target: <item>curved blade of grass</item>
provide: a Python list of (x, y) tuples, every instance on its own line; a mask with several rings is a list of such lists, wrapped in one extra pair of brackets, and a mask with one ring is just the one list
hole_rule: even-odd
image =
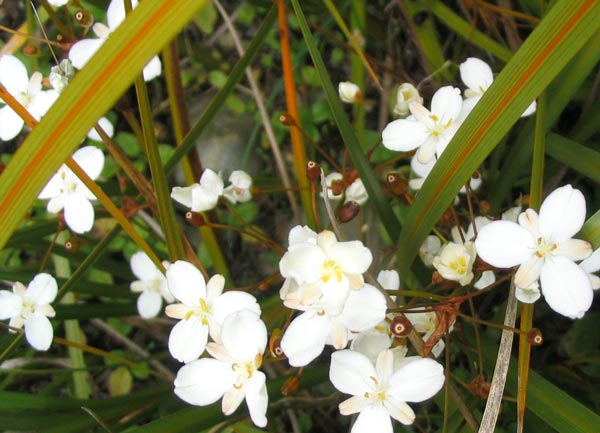
[(568, 166), (579, 173), (593, 180), (600, 184), (600, 152), (599, 152), (570, 139), (551, 132), (548, 136), (546, 146), (546, 153), (553, 158)]
[(600, 3), (592, 0), (561, 0), (554, 6), (500, 74), (462, 125), (426, 180), (407, 216), (399, 241), (398, 262), (403, 274), (409, 268), (422, 242), (463, 185), (512, 126), (535, 97), (539, 95), (600, 27)]
[(0, 248), (2, 248), (47, 180), (77, 147), (93, 124), (110, 109), (151, 57), (179, 31), (206, 2), (194, 0), (155, 0), (141, 3), (116, 30), (85, 67), (81, 70), (56, 103), (35, 128), (15, 154), (0, 177), (0, 226), (4, 228), (0, 233)]
[(344, 142), (354, 165), (358, 171), (370, 198), (390, 237), (396, 238), (399, 232), (399, 224), (391, 208), (389, 201), (385, 196), (378, 180), (365, 157), (343, 108), (325, 65), (313, 37), (298, 0), (292, 0), (292, 4), (308, 49), (315, 67), (319, 76), (330, 108)]

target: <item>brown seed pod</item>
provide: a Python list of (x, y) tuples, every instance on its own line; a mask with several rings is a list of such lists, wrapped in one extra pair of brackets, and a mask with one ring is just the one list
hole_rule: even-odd
[(34, 44), (27, 44), (23, 49), (23, 53), (28, 56), (37, 56), (40, 54), (40, 50), (39, 47)]
[(296, 122), (294, 118), (290, 113), (286, 112), (287, 113), (282, 113), (279, 117), (280, 122), (284, 125), (288, 126), (292, 126), (296, 125)]
[(312, 160), (307, 162), (307, 166), (306, 173), (307, 178), (312, 181), (316, 181), (320, 178), (321, 170), (320, 164)]
[(75, 252), (79, 249), (80, 245), (80, 241), (78, 237), (76, 236), (71, 236), (64, 244), (65, 249), (70, 252)]
[(530, 345), (534, 346), (538, 346), (542, 345), (544, 340), (543, 337), (542, 332), (537, 328), (533, 328), (527, 332), (527, 340)]
[(397, 337), (404, 337), (408, 335), (412, 329), (412, 325), (409, 320), (405, 317), (401, 316), (395, 316), (390, 327), (392, 334)]
[(74, 17), (78, 24), (82, 26), (83, 27), (88, 28), (92, 26), (94, 22), (94, 18), (92, 13), (88, 10), (84, 9), (80, 9), (75, 13)]
[(281, 391), (283, 395), (289, 395), (296, 392), (298, 389), (300, 385), (300, 377), (297, 375), (289, 378), (285, 381), (281, 388)]
[(396, 173), (389, 173), (387, 176), (387, 181), (390, 189), (394, 195), (398, 196), (402, 196), (406, 192), (407, 182), (403, 177)]
[(338, 213), (338, 217), (341, 223), (345, 223), (350, 221), (357, 216), (360, 211), (360, 205), (354, 201), (350, 201), (343, 204), (340, 208)]
[(205, 225), (206, 221), (205, 223), (204, 217), (200, 214), (192, 211), (188, 211), (187, 213), (186, 211), (185, 217), (186, 221), (191, 225), (195, 227), (199, 227)]

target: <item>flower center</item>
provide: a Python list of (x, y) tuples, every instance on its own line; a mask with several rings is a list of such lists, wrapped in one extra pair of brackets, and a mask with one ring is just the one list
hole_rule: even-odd
[(448, 266), (452, 269), (457, 273), (462, 275), (466, 273), (467, 271), (467, 261), (464, 256), (460, 256), (455, 259), (457, 260), (451, 261)]
[(441, 119), (439, 119), (436, 115), (432, 114), (428, 115), (432, 121), (433, 120), (434, 124), (432, 128), (431, 127), (430, 135), (434, 136), (435, 137), (439, 137), (445, 134), (445, 130), (449, 128), (450, 128), (451, 124), (452, 126), (453, 120), (451, 119), (445, 124), (442, 123)]
[(35, 312), (35, 305), (29, 301), (24, 301), (22, 305), (21, 315), (23, 319), (27, 319), (30, 316)]
[(208, 326), (209, 322), (209, 318), (211, 313), (210, 311), (210, 307), (202, 297), (199, 301), (199, 307), (190, 308), (185, 315), (184, 320), (189, 320), (192, 316), (196, 316), (201, 322), (203, 326)]
[(538, 257), (542, 258), (552, 254), (552, 252), (557, 248), (556, 244), (545, 243), (547, 242), (541, 237), (537, 239), (538, 248), (536, 252), (535, 253)]
[(338, 283), (342, 281), (342, 271), (338, 265), (332, 260), (327, 260), (323, 265), (323, 271), (321, 279), (325, 283), (327, 283), (333, 275), (335, 277)]
[(236, 389), (240, 389), (244, 387), (245, 383), (253, 376), (254, 372), (258, 370), (262, 364), (262, 358), (263, 358), (261, 353), (257, 353), (253, 361), (237, 362), (232, 363), (231, 367), (234, 372), (238, 373), (238, 377), (234, 386)]
[(24, 107), (27, 108), (29, 104), (31, 101), (31, 96), (26, 92), (19, 92), (19, 93), (15, 95), (15, 99)]
[(376, 377), (371, 376), (369, 377), (373, 382), (373, 392), (365, 392), (364, 397), (372, 403), (382, 403), (386, 400), (387, 396), (385, 389), (381, 385)]

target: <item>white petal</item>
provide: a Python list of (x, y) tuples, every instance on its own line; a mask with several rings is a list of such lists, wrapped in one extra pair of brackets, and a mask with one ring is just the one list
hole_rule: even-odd
[(450, 120), (456, 120), (461, 112), (462, 104), (462, 98), (459, 89), (451, 86), (443, 86), (433, 95), (431, 105), (431, 113), (437, 116), (444, 125)]
[(398, 119), (388, 124), (382, 132), (382, 137), (383, 145), (390, 150), (399, 151), (409, 151), (417, 148), (426, 141), (429, 135), (426, 125), (423, 124), (414, 120), (402, 119)]
[(75, 232), (80, 234), (87, 232), (92, 228), (94, 221), (94, 209), (92, 205), (83, 193), (74, 192), (66, 195), (64, 203), (64, 215), (67, 225)]
[(581, 318), (590, 307), (593, 299), (593, 291), (591, 282), (586, 272), (570, 260), (563, 257), (555, 257), (547, 261), (542, 268), (540, 278), (542, 290), (547, 303), (552, 309), (562, 315), (573, 319), (577, 318)]
[(63, 169), (62, 166), (57, 173), (50, 178), (50, 179), (46, 185), (39, 194), (38, 197), (40, 199), (49, 199), (61, 194), (60, 190), (63, 185), (63, 182), (61, 178), (60, 174)]
[[(112, 138), (114, 134), (114, 127), (110, 121), (105, 117), (101, 117), (97, 123), (100, 128), (106, 133), (109, 138)], [(87, 137), (93, 141), (102, 142), (102, 139), (94, 127), (93, 127), (88, 131)]]
[(225, 278), (219, 274), (215, 274), (210, 278), (206, 284), (206, 301), (210, 304), (220, 296), (222, 295), (225, 284)]
[(131, 269), (135, 276), (141, 280), (146, 281), (151, 280), (157, 277), (159, 273), (158, 269), (154, 263), (150, 259), (145, 252), (140, 251), (132, 255), (130, 262)]
[(202, 325), (201, 321), (192, 319), (179, 321), (173, 328), (169, 336), (168, 346), (170, 352), (173, 357), (181, 362), (187, 363), (194, 360), (198, 359), (205, 349), (208, 337), (208, 331), (207, 326)]
[(78, 69), (82, 69), (85, 65), (96, 52), (102, 45), (106, 39), (82, 39), (74, 44), (69, 51), (69, 57), (74, 67)]
[(0, 57), (0, 82), (7, 90), (10, 93), (14, 96), (22, 92), (26, 93), (28, 89), (29, 83), (28, 73), (24, 64), (16, 57), (11, 55), (5, 54)]
[(236, 312), (243, 310), (247, 310), (251, 311), (257, 315), (261, 315), (260, 307), (255, 297), (248, 293), (239, 291), (228, 291), (215, 299), (212, 305), (212, 315), (215, 321), (221, 325), (228, 316)]
[(61, 193), (58, 194), (58, 195), (50, 199), (48, 203), (47, 204), (47, 211), (51, 213), (56, 214), (62, 211), (64, 207), (65, 202), (67, 199), (67, 194)]
[(19, 134), (23, 128), (24, 122), (17, 113), (12, 110), (8, 105), (0, 108), (0, 139), (6, 141), (11, 140)]
[(390, 337), (384, 332), (370, 332), (368, 331), (360, 333), (352, 340), (350, 348), (352, 350), (363, 354), (368, 357), (371, 362), (375, 363), (376, 359), (380, 352), (390, 348), (392, 341)]
[(481, 96), (475, 96), (464, 99), (461, 109), (461, 112), (456, 120), (458, 124), (462, 124), (474, 108), (481, 98)]
[(191, 306), (199, 305), (199, 299), (206, 299), (206, 287), (204, 278), (201, 272), (195, 266), (188, 262), (180, 260), (169, 266), (166, 272), (167, 284), (170, 292), (179, 300), (185, 304)]
[(31, 100), (27, 107), (28, 110), (33, 117), (38, 120), (46, 114), (46, 113), (58, 98), (59, 93), (54, 90), (49, 90), (47, 91), (41, 91), (36, 94)]
[[(126, 17), (126, 14), (123, 1), (119, 0), (112, 0), (107, 10), (106, 15), (107, 21), (109, 28), (113, 31), (119, 26)], [(132, 0), (131, 3), (132, 8), (136, 8), (138, 4), (138, 0)]]
[(493, 266), (504, 268), (512, 267), (525, 262), (535, 251), (535, 242), (529, 231), (515, 223), (507, 221), (495, 221), (482, 228), (477, 237), (475, 243), (477, 254), (485, 261)]
[(228, 316), (223, 323), (221, 337), (223, 345), (227, 350), (233, 359), (250, 361), (254, 360), (257, 354), (262, 354), (266, 347), (268, 337), (266, 327), (258, 314), (249, 310), (242, 310)]
[(517, 288), (526, 288), (533, 284), (539, 279), (541, 270), (545, 260), (541, 258), (534, 254), (524, 263), (519, 267), (515, 275), (514, 281)]
[(377, 378), (377, 373), (374, 366), (366, 356), (360, 353), (349, 350), (343, 350), (332, 353), (331, 362), (329, 374), (329, 378), (332, 384), (341, 392), (352, 395), (358, 396), (362, 396), (367, 392), (373, 392), (375, 384), (373, 378)]
[(415, 414), (413, 410), (405, 402), (401, 402), (397, 401), (394, 397), (388, 396), (384, 402), (385, 407), (388, 411), (391, 417), (395, 419), (405, 425), (409, 425), (413, 423), (415, 418)]
[[(288, 237), (288, 245), (291, 245), (299, 243), (307, 242), (311, 243), (316, 244), (317, 238), (317, 234), (307, 226), (303, 226), (297, 225), (290, 230)], [(342, 176), (340, 173), (340, 180)]]
[[(435, 137), (430, 137), (423, 143), (417, 151), (415, 156), (420, 164), (427, 165), (431, 164), (434, 159), (437, 150), (437, 146), (441, 141), (443, 137), (433, 138)], [(439, 152), (440, 155), (445, 147), (445, 144)]]
[(544, 201), (541, 206), (539, 214), (540, 233), (547, 241), (551, 241), (555, 243), (561, 243), (573, 237), (581, 228), (585, 220), (586, 210), (585, 198), (581, 192), (570, 185), (566, 185), (553, 191)]
[(162, 299), (160, 295), (161, 294), (144, 291), (140, 294), (137, 300), (137, 309), (139, 313), (142, 318), (147, 319), (155, 317), (159, 314), (162, 304)]
[(245, 396), (244, 389), (233, 388), (224, 393), (222, 404), (222, 411), (224, 415), (229, 415), (233, 413), (239, 407)]
[(317, 314), (313, 311), (307, 311), (294, 319), (287, 328), (281, 340), (280, 345), (282, 350), (287, 357), (290, 365), (297, 367), (304, 366), (311, 362), (323, 351), (326, 340), (330, 332), (331, 328), (330, 320), (325, 314), (321, 315)]
[(359, 241), (351, 241), (347, 242), (338, 242), (331, 246), (328, 252), (329, 259), (333, 260), (346, 274), (361, 274), (367, 271), (372, 262), (373, 258), (371, 251)]
[(492, 284), (496, 281), (495, 275), (493, 271), (488, 270), (483, 272), (480, 278), (474, 285), (475, 288), (480, 290), (483, 289)]
[(600, 247), (593, 252), (591, 256), (584, 260), (579, 264), (586, 272), (590, 273), (594, 273), (600, 270)]
[(381, 270), (378, 274), (377, 279), (378, 283), (386, 290), (392, 290), (390, 291), (398, 290), (400, 286), (400, 280), (398, 272), (395, 270)]
[(365, 284), (364, 288), (357, 290), (351, 290), (342, 313), (342, 321), (347, 328), (351, 331), (360, 332), (371, 328), (375, 326), (385, 319), (386, 307), (386, 300), (382, 293), (372, 285)]
[(389, 393), (393, 395), (398, 401), (409, 402), (421, 402), (433, 396), (442, 388), (445, 379), (443, 366), (431, 359), (423, 358), (404, 365), (391, 376), (389, 383)]
[(94, 180), (98, 178), (104, 166), (105, 157), (102, 151), (98, 148), (94, 146), (86, 146), (79, 149), (73, 154), (73, 158), (77, 163), (86, 173), (90, 178)]
[(25, 322), (24, 329), (25, 327), (25, 335), (28, 342), (31, 346), (37, 350), (44, 351), (48, 350), (52, 342), (53, 336), (53, 329), (51, 324), (47, 317), (40, 313), (34, 312)]
[(0, 320), (3, 320), (18, 316), (20, 315), (22, 308), (22, 298), (19, 296), (6, 290), (0, 290)]
[(585, 259), (591, 255), (592, 251), (592, 247), (590, 243), (586, 241), (578, 239), (568, 239), (568, 240), (558, 245), (558, 248), (552, 252), (552, 255), (559, 255), (564, 256), (568, 258), (573, 261), (577, 261)]
[(58, 289), (56, 280), (50, 274), (44, 273), (39, 273), (34, 278), (29, 284), (27, 289), (26, 298), (37, 305), (43, 305), (53, 302), (57, 294)]
[(541, 296), (541, 293), (539, 289), (539, 284), (537, 281), (532, 284), (524, 288), (516, 287), (515, 295), (518, 300), (523, 303), (528, 303), (528, 304), (536, 302)]
[(387, 384), (394, 371), (394, 355), (393, 351), (389, 350), (382, 350), (378, 355), (375, 365), (378, 380), (383, 384)]
[(268, 405), (268, 397), (266, 385), (266, 378), (263, 372), (257, 371), (253, 375), (251, 380), (245, 386), (246, 403), (252, 420), (255, 425), (261, 428), (267, 425), (266, 413)]
[(362, 396), (354, 396), (340, 403), (338, 407), (341, 415), (351, 415), (362, 411), (366, 409), (372, 403), (368, 400)]
[(193, 205), (193, 189), (200, 188), (200, 184), (194, 184), (188, 187), (173, 187), (171, 193), (171, 198), (187, 207), (191, 209)]
[(493, 81), (493, 74), (491, 69), (488, 64), (481, 60), (480, 59), (471, 57), (460, 65), (460, 71), (461, 79), (466, 86), (474, 92), (483, 93), (489, 88)]
[(352, 433), (371, 433), (375, 432), (380, 433), (393, 433), (392, 423), (388, 411), (381, 405), (372, 405), (361, 411), (352, 428)]
[(411, 158), (411, 167), (414, 172), (418, 177), (422, 178), (426, 178), (433, 169), (437, 159), (431, 159), (426, 163), (420, 162), (416, 155)]
[(195, 212), (204, 212), (212, 209), (216, 207), (220, 193), (218, 194), (213, 193), (210, 189), (203, 185), (200, 186), (200, 187), (192, 189), (192, 203), (191, 210)]
[(288, 250), (279, 262), (279, 267), (281, 274), (284, 278), (294, 278), (299, 285), (305, 282), (313, 282), (321, 277), (323, 270), (323, 265), (327, 259), (324, 252), (319, 246), (308, 243), (297, 243), (289, 246)]
[(210, 358), (205, 358), (188, 363), (183, 366), (178, 372), (174, 382), (175, 387), (174, 391), (177, 396), (188, 403), (199, 406), (203, 406), (211, 404), (220, 399), (227, 390), (231, 389), (234, 383), (236, 375), (229, 364)]
[(146, 82), (150, 81), (160, 75), (162, 71), (162, 65), (160, 60), (158, 56), (154, 56), (146, 65), (143, 69), (143, 77)]
[(536, 101), (534, 100), (527, 108), (522, 114), (521, 117), (526, 117), (532, 114), (536, 111), (537, 105)]

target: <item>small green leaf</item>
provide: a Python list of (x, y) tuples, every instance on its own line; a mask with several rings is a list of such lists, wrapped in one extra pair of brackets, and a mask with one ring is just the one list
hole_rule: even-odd
[(113, 397), (129, 394), (132, 388), (133, 381), (131, 373), (128, 368), (124, 366), (120, 366), (113, 370), (110, 375), (108, 380), (108, 384), (109, 394)]

